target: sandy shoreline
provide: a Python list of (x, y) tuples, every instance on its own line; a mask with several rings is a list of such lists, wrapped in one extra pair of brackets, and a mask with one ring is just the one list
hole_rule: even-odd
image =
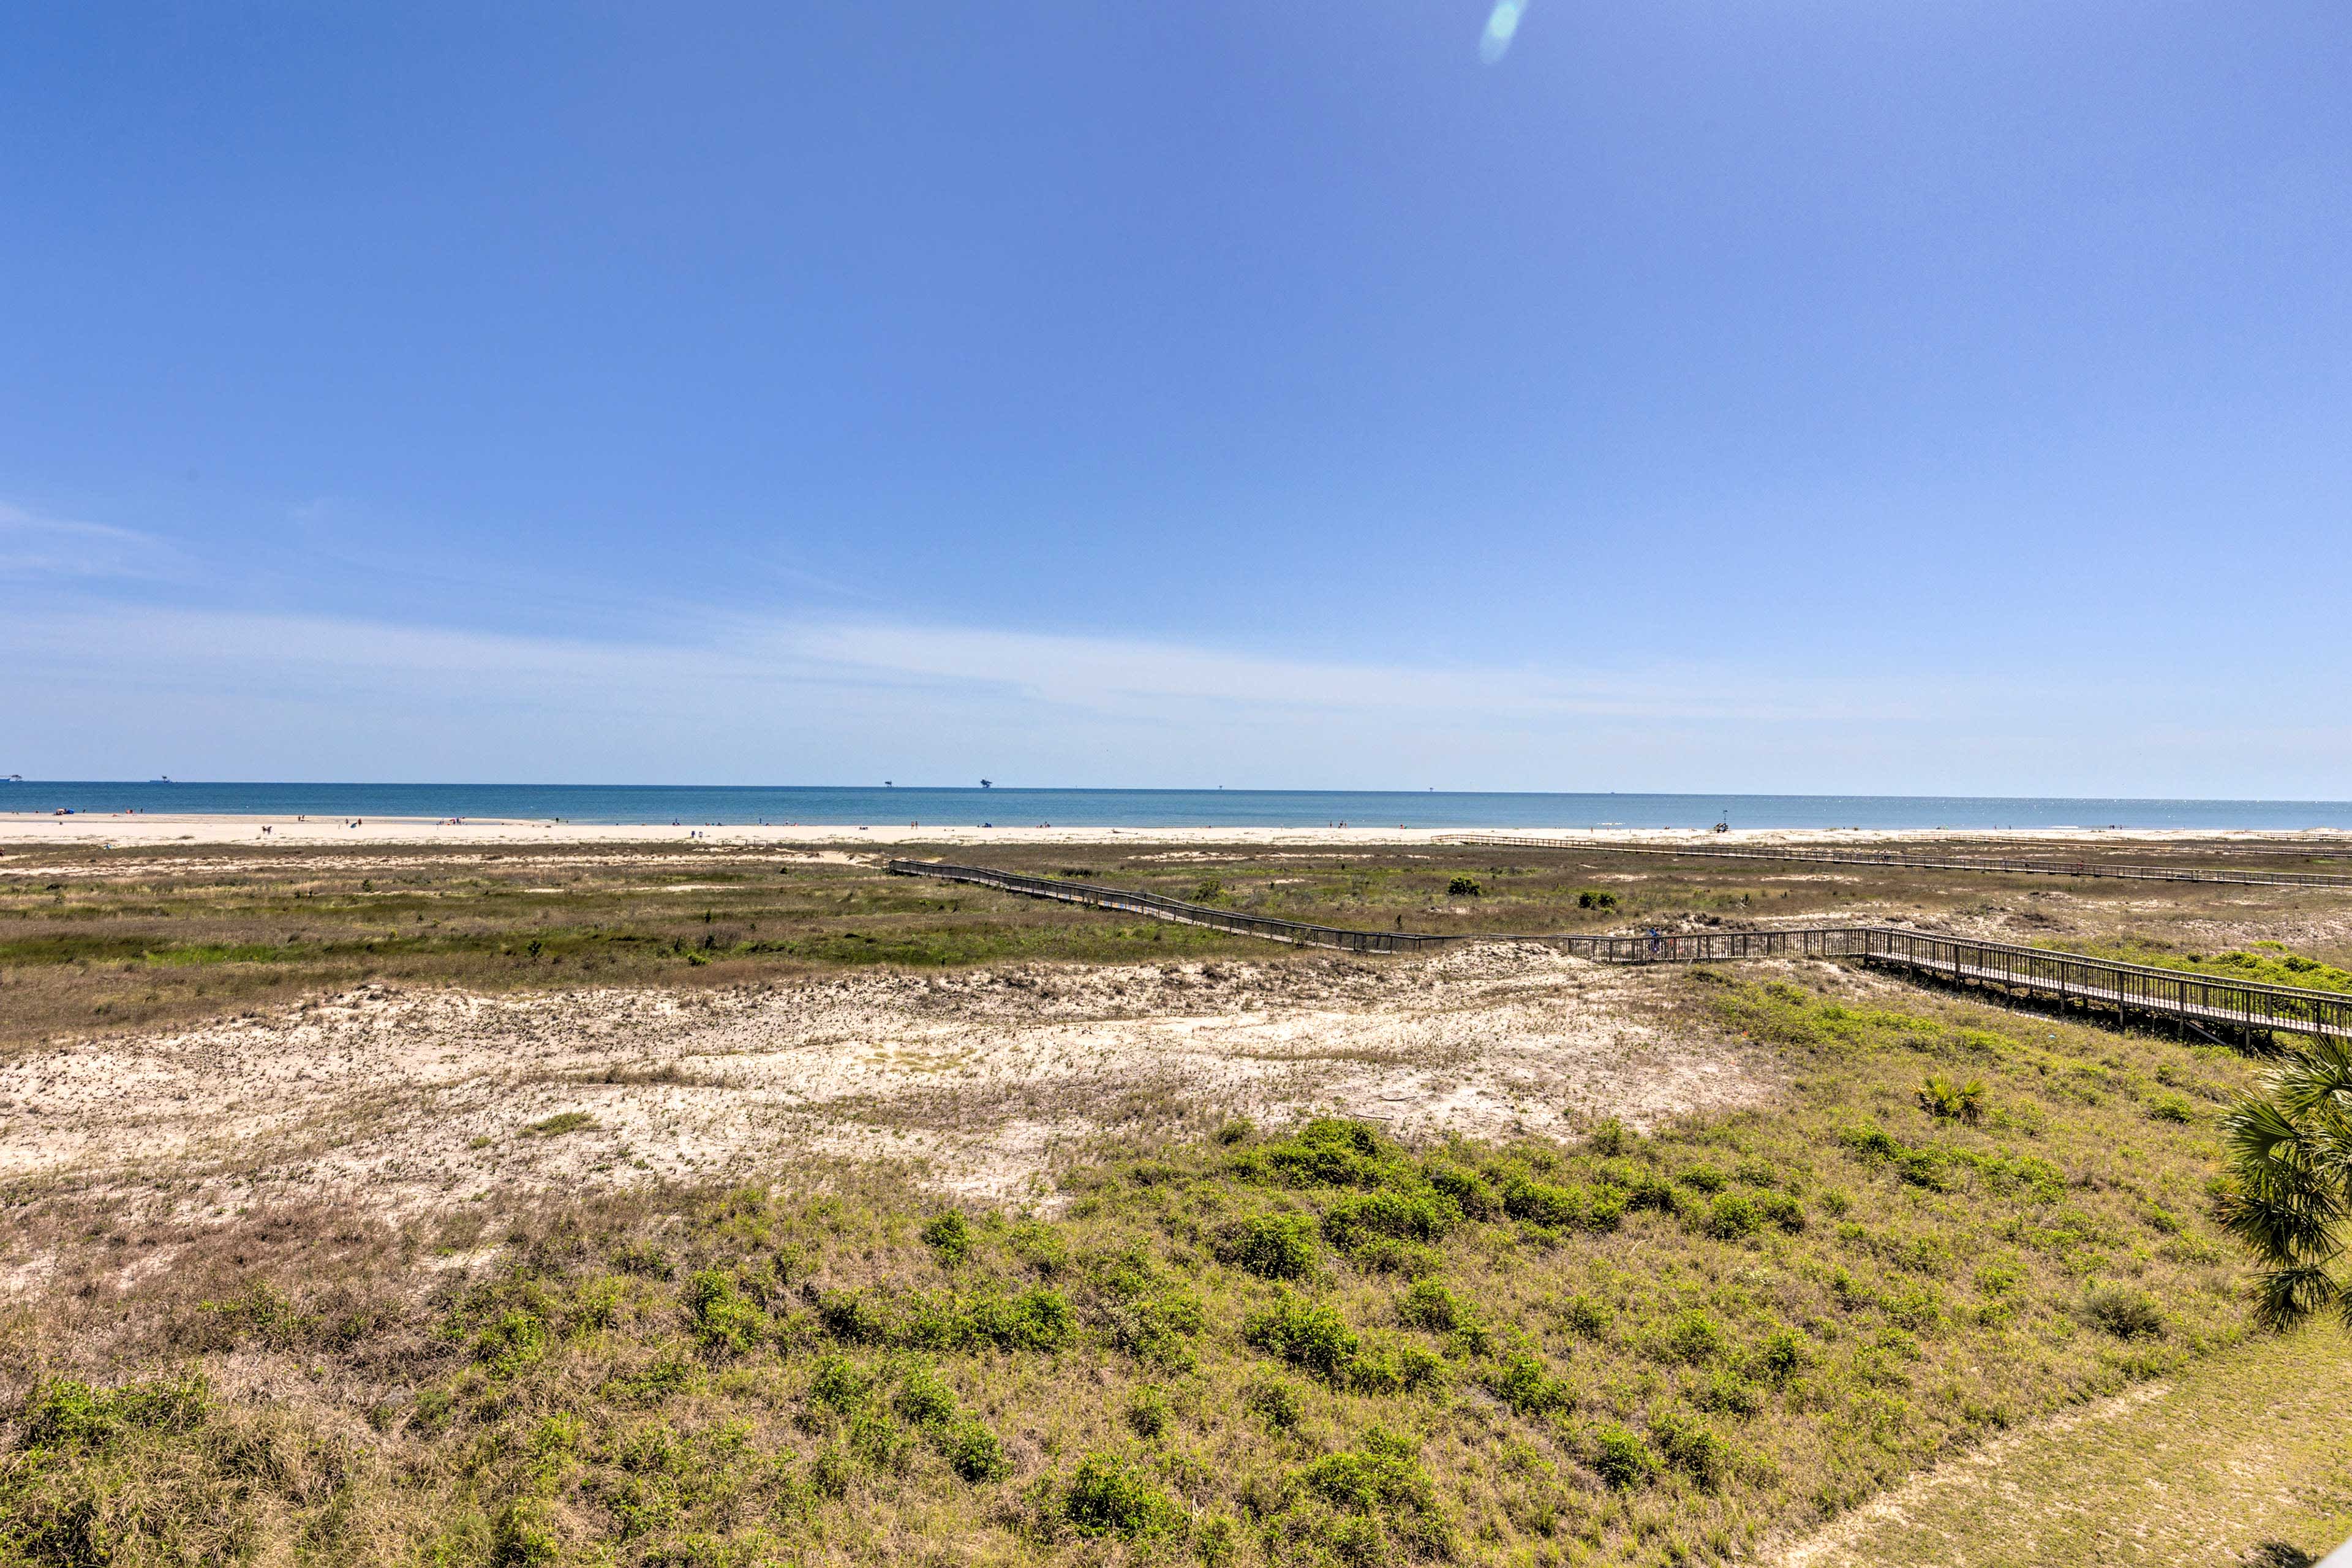
[(1751, 829), (1719, 835), (1703, 830), (1565, 827), (1419, 828), (1352, 824), (1345, 827), (1017, 826), (877, 823), (863, 826), (799, 825), (595, 824), (506, 819), (352, 818), (140, 813), (55, 815), (0, 812), (0, 847), (74, 846), (134, 848), (181, 843), (303, 847), (331, 846), (679, 845), (738, 847), (918, 844), (960, 846), (1071, 844), (1373, 847), (1428, 845), (1458, 833), (1480, 831), (1543, 837), (1753, 844), (1926, 843), (1948, 839), (2018, 843), (2095, 840), (2112, 842), (2251, 841), (2352, 847), (2352, 830), (2151, 829), (2057, 827), (2022, 829)]

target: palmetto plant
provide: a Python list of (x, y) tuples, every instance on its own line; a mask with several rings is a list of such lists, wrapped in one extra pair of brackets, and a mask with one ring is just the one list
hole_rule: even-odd
[(2235, 1184), (2223, 1203), (2223, 1223), (2257, 1260), (2255, 1316), (2265, 1327), (2287, 1328), (2331, 1308), (2352, 1325), (2352, 1284), (2339, 1268), (2352, 1230), (2352, 1042), (2322, 1038), (2294, 1051), (2284, 1065), (2267, 1075), (2259, 1089), (2237, 1103), (2221, 1121)]

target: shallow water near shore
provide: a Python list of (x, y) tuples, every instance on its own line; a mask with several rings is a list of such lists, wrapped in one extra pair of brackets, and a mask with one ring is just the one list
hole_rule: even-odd
[(1333, 824), (1423, 828), (1689, 828), (1726, 822), (1742, 828), (1976, 829), (2080, 827), (2240, 830), (2352, 827), (2352, 802), (1841, 795), (1151, 789), (1066, 789), (825, 786), (686, 786), (314, 783), (19, 782), (0, 784), (0, 811), (199, 814), (218, 816), (556, 819), (577, 824), (854, 825), (907, 820), (946, 826), (985, 824), (1130, 827), (1319, 827)]

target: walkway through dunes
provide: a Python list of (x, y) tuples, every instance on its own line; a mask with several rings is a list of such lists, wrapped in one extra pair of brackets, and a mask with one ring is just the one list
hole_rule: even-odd
[(2205, 868), (2119, 863), (2085, 859), (1977, 857), (1847, 847), (1580, 839), (1492, 834), (1442, 835), (1435, 842), (1465, 846), (1489, 846), (1687, 858), (1722, 858), (1800, 863), (1862, 865), (1900, 868), (1957, 870), (1990, 873), (2273, 887), (2306, 887), (2352, 889), (2352, 872), (2292, 872), (2238, 868)]
[(893, 859), (891, 872), (977, 884), (1008, 891), (1305, 945), (1362, 952), (1421, 952), (1465, 942), (1530, 942), (1592, 960), (1612, 963), (1719, 962), (1786, 957), (1851, 958), (1926, 977), (2128, 1016), (2160, 1018), (2203, 1030), (2274, 1031), (2352, 1038), (2352, 994), (2212, 976), (2194, 972), (2094, 958), (2074, 953), (1876, 926), (1784, 929), (1635, 936), (1500, 933), (1440, 934), (1352, 930), (1253, 915), (1138, 890), (946, 863)]

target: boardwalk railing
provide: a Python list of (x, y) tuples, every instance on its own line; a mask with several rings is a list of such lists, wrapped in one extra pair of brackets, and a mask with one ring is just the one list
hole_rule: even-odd
[(1802, 957), (1857, 960), (1919, 974), (2100, 1008), (2174, 1019), (2200, 1026), (2352, 1037), (2352, 994), (2272, 984), (2040, 949), (1876, 926), (1801, 928), (1646, 935), (1424, 933), (1353, 930), (1247, 914), (1141, 891), (946, 863), (893, 859), (889, 871), (980, 885), (1033, 896), (1305, 945), (1362, 952), (1418, 952), (1462, 942), (1526, 942), (1605, 963), (1683, 963)]
[(2143, 965), (2060, 952), (1880, 927), (1857, 928), (1862, 960), (1920, 973), (2104, 1007), (2200, 1024), (2352, 1037), (2352, 994), (2247, 981), (2160, 966)]
[(1128, 912), (1300, 944), (1368, 952), (1411, 952), (1435, 950), (1459, 939), (1451, 936), (1360, 931), (1253, 916), (1137, 890), (1115, 889), (987, 868), (893, 858), (888, 865), (889, 871), (976, 884), (1046, 899)]
[(1459, 834), (1440, 837), (1439, 843), (1693, 858), (1855, 865), (2018, 874), (2236, 885), (2352, 889), (2352, 873), (2274, 871), (2245, 868), (2211, 868), (2072, 859), (1978, 857), (1870, 849), (1858, 847), (1816, 847), (1634, 842), (1609, 839), (1580, 839), (1494, 834)]

